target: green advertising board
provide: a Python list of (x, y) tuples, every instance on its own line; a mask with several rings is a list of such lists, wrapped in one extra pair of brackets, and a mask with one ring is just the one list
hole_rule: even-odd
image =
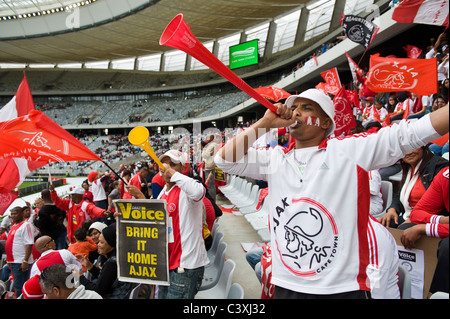
[(230, 59), (229, 57), (230, 65), (230, 69), (234, 69), (247, 66), (249, 65), (253, 65), (258, 63), (258, 39), (257, 39), (229, 47), (229, 51)]

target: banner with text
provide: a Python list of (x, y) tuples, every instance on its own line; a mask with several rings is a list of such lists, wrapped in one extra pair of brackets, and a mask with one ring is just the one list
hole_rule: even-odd
[(126, 200), (114, 200), (116, 211), (121, 213), (117, 219), (117, 253), (118, 277), (120, 281), (160, 285), (169, 285), (168, 242), (167, 208), (165, 200), (131, 199)]

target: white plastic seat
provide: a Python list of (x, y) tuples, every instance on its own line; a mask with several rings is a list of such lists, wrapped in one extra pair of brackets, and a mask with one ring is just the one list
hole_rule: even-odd
[(257, 231), (257, 233), (263, 242), (270, 242), (271, 240), (270, 232), (269, 227), (265, 228), (264, 228)]
[(225, 256), (227, 248), (227, 244), (222, 241), (219, 245), (216, 256), (211, 264), (207, 267), (205, 267), (204, 275), (203, 279), (202, 284), (199, 290), (206, 290), (211, 288), (215, 286), (218, 282), (224, 266), (225, 260)]
[(398, 271), (398, 275), (399, 279), (398, 283), (400, 291), (401, 299), (411, 299), (411, 280), (410, 275), (408, 271), (404, 266), (400, 265), (399, 264)]
[(208, 266), (215, 262), (214, 261), (216, 257), (219, 245), (222, 240), (224, 236), (225, 235), (221, 232), (217, 231), (215, 235), (213, 237), (213, 241), (210, 248), (207, 252), (208, 260), (209, 258), (210, 262), (207, 266)]
[(378, 214), (372, 216), (375, 218), (379, 218), (385, 214), (387, 210), (390, 206), (392, 202), (393, 196), (393, 185), (391, 182), (387, 181), (381, 181), (381, 188), (383, 203), (383, 211)]
[(199, 291), (195, 297), (195, 299), (227, 299), (231, 287), (232, 279), (236, 264), (233, 260), (229, 259), (223, 264), (223, 269), (220, 274), (217, 284), (210, 288), (205, 290)]
[(244, 290), (242, 286), (238, 283), (233, 283), (230, 288), (227, 298), (228, 299), (243, 299), (244, 297)]

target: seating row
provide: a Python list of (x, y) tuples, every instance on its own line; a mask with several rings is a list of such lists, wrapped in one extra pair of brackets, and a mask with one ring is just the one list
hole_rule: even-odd
[[(243, 299), (244, 295), (244, 288), (238, 283), (232, 283), (233, 274), (236, 266), (236, 264), (233, 260), (225, 258), (227, 248), (227, 244), (223, 240), (224, 234), (218, 230), (219, 225), (216, 219), (211, 232), (211, 236), (213, 236), (213, 242), (210, 249), (207, 251), (209, 262), (205, 267), (204, 277), (199, 291), (195, 297), (195, 299)], [(140, 284), (132, 290), (129, 299), (155, 299), (155, 290), (153, 285)]]
[(227, 184), (218, 188), (230, 201), (234, 205), (238, 208), (240, 212), (258, 234), (263, 242), (270, 242), (269, 221), (269, 217), (267, 205), (267, 201), (262, 200), (262, 205), (259, 197), (264, 195), (263, 190), (259, 188), (259, 186), (252, 183), (241, 177), (234, 175), (227, 175)]

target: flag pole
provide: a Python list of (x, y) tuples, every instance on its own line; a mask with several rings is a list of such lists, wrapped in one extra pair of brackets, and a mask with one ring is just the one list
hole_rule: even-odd
[(115, 170), (110, 167), (105, 161), (101, 160), (101, 162), (105, 164), (119, 179), (123, 182), (125, 186), (129, 184), (116, 172), (115, 171)]

